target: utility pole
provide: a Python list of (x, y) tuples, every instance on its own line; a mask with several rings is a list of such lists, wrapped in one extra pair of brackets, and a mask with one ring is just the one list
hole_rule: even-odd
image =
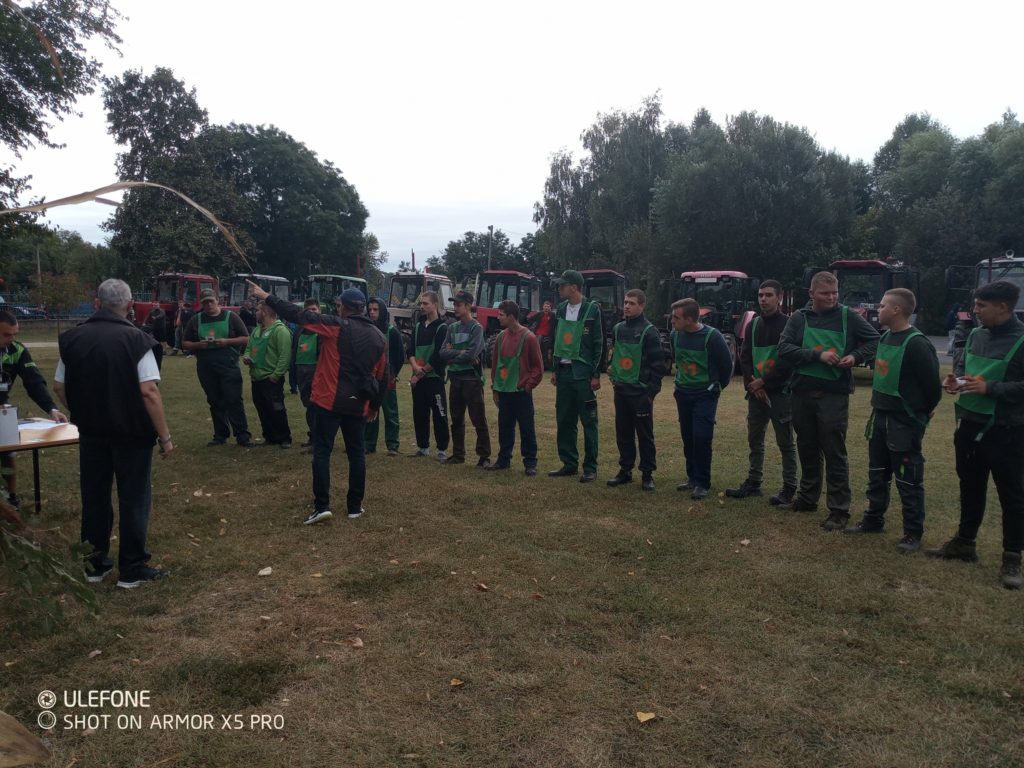
[(490, 270), (491, 268), (492, 241), (493, 235), (493, 225), (488, 225), (488, 241), (487, 264), (487, 269)]

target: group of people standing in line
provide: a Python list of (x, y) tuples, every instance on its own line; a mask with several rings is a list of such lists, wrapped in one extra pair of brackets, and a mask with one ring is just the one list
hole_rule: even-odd
[[(975, 539), (984, 514), (988, 477), (995, 481), (1003, 513), (1002, 585), (1018, 589), (1024, 531), (1024, 325), (1015, 316), (1019, 287), (999, 280), (976, 290), (973, 308), (980, 325), (970, 334), (953, 373), (941, 380), (935, 348), (910, 322), (916, 308), (914, 294), (901, 288), (886, 292), (878, 311), (884, 335), (838, 301), (838, 280), (824, 271), (812, 277), (808, 305), (788, 316), (781, 311), (782, 285), (771, 279), (760, 284), (759, 310), (743, 340), (740, 359), (746, 393), (749, 458), (747, 478), (724, 493), (732, 499), (763, 496), (766, 427), (771, 423), (781, 457), (782, 485), (768, 503), (806, 513), (816, 510), (824, 490), (827, 515), (820, 527), (855, 535), (882, 532), (893, 479), (902, 502), (903, 533), (896, 550), (907, 555), (920, 549), (925, 520), (923, 434), (944, 390), (958, 395), (955, 448), (962, 518), (956, 536), (927, 554), (948, 559), (976, 561)], [(345, 513), (352, 519), (364, 514), (365, 453), (375, 451), (382, 418), (389, 457), (400, 451), (396, 377), (408, 362), (417, 458), (429, 457), (431, 426), (439, 460), (448, 465), (466, 463), (466, 413), (475, 430), (476, 467), (490, 471), (510, 470), (517, 429), (524, 473), (537, 475), (538, 455), (532, 392), (545, 376), (544, 354), (537, 335), (520, 323), (520, 308), (509, 299), (497, 307), (501, 330), (484, 371), (484, 331), (472, 316), (473, 296), (462, 290), (454, 296), (455, 323), (442, 317), (437, 295), (427, 290), (417, 299), (421, 315), (407, 343), (391, 323), (384, 303), (350, 288), (336, 298), (336, 314), (322, 313), (316, 300), (299, 307), (250, 284), (258, 325), (249, 333), (238, 316), (220, 307), (212, 290), (201, 295), (202, 310), (182, 328), (182, 348), (194, 356), (214, 425), (209, 447), (223, 446), (232, 434), (243, 447), (254, 443), (245, 421), (239, 356), (248, 368), (266, 445), (291, 446), (282, 382), (294, 358), (312, 454), (314, 504), (306, 525), (331, 518), (330, 460), (337, 434), (342, 434), (349, 466)], [(733, 359), (722, 333), (702, 323), (699, 304), (688, 298), (671, 305), (670, 354), (664, 352), (658, 330), (645, 318), (646, 296), (642, 290), (629, 290), (607, 354), (599, 307), (584, 296), (582, 274), (567, 269), (556, 282), (562, 300), (553, 315), (550, 382), (555, 388), (558, 465), (548, 476), (594, 482), (598, 467), (598, 392), (605, 372), (613, 385), (619, 469), (606, 485), (627, 486), (639, 468), (642, 491), (654, 491), (657, 462), (652, 410), (670, 363), (675, 367), (674, 392), (687, 476), (675, 489), (701, 501), (710, 494), (715, 421), (720, 394), (732, 381)], [(82, 434), (83, 539), (95, 547), (86, 576), (98, 582), (114, 567), (107, 557), (112, 520), (110, 481), (116, 476), (120, 495), (122, 585), (135, 586), (167, 574), (146, 565), (145, 530), (149, 513), (149, 485), (131, 481), (124, 466), (147, 476), (154, 439), (165, 457), (174, 450), (159, 399), (159, 367), (150, 362), (158, 343), (125, 320), (132, 302), (126, 284), (112, 279), (97, 290), (97, 314), (61, 337), (55, 390)], [(854, 366), (874, 365), (868, 437), (868, 507), (859, 523), (849, 525), (851, 499), (846, 441)], [(498, 415), (498, 452), (494, 462), (483, 390), (488, 378)], [(102, 377), (85, 377), (86, 360), (103, 358), (110, 372)], [(108, 400), (114, 420), (96, 419)], [(583, 460), (578, 449), (578, 427), (583, 426)], [(297, 324), (294, 337), (283, 322)]]

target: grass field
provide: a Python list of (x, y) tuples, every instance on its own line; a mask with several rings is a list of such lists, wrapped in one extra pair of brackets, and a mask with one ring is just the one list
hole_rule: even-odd
[[(552, 387), (545, 382), (537, 394), (542, 477), (490, 473), (379, 453), (370, 457), (366, 517), (302, 527), (311, 500), (309, 459), (297, 450), (209, 448), (210, 420), (190, 359), (166, 360), (163, 390), (177, 449), (171, 460), (155, 462), (150, 549), (172, 578), (131, 592), (98, 585), (102, 614), (95, 620), (70, 603), (68, 624), (54, 636), (5, 633), (0, 659), (0, 707), (36, 731), (40, 690), (148, 689), (153, 700), (140, 729), (63, 730), (64, 706), (49, 741), (55, 766), (1011, 766), (1024, 762), (1024, 606), (1021, 595), (999, 587), (1000, 526), (994, 498), (979, 542), (980, 564), (945, 563), (892, 551), (901, 533), (897, 508), (885, 535), (854, 539), (821, 532), (818, 515), (773, 510), (763, 499), (735, 503), (719, 495), (746, 475), (745, 406), (738, 380), (722, 394), (711, 499), (697, 504), (675, 491), (683, 465), (669, 382), (656, 407), (659, 467), (655, 494), (603, 485), (616, 469), (610, 388), (601, 389), (601, 462), (598, 484), (542, 476), (556, 465)], [(945, 401), (926, 440), (928, 502), (926, 547), (951, 535), (957, 517), (950, 400)], [(42, 458), (46, 506), (38, 527), (75, 539), (79, 523), (75, 449), (53, 449)], [(863, 509), (868, 391), (863, 385), (853, 398), (849, 442), (856, 513)], [(153, 715), (209, 713), (213, 730), (166, 730), (151, 727)], [(282, 715), (281, 729), (222, 731), (220, 715)], [(408, 388), (400, 388), (404, 451), (412, 446)], [(767, 477), (773, 491), (779, 478), (777, 454), (769, 447)], [(288, 397), (295, 436), (303, 434), (298, 398)], [(56, 350), (40, 349), (35, 356), (50, 376)], [(30, 462), (22, 460), (23, 496), (30, 496)], [(344, 457), (335, 453), (335, 479), (344, 478)], [(496, 413), (488, 412), (496, 445)], [(657, 714), (641, 725), (637, 712)]]

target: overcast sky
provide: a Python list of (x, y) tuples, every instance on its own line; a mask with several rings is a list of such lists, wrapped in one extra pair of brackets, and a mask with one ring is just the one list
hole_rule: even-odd
[[(122, 57), (102, 51), (106, 74), (165, 66), (192, 87), (213, 123), (275, 124), (341, 169), (371, 212), (368, 224), (395, 265), (415, 248), (418, 264), (467, 230), (484, 231), (491, 223), (516, 241), (533, 230), (532, 205), (541, 196), (551, 154), (563, 147), (580, 153), (579, 137), (600, 112), (637, 109), (644, 97), (661, 89), (665, 119), (687, 123), (703, 105), (718, 122), (747, 109), (807, 128), (823, 147), (868, 162), (905, 114), (927, 110), (959, 137), (975, 135), (1009, 108), (1024, 112), (1016, 41), (1024, 13), (1016, 3), (878, 2), (598, 2), (354, 2), (187, 0), (115, 0), (114, 5), (128, 17), (119, 25)], [(118, 150), (107, 134), (99, 92), (79, 102), (83, 116), (59, 123), (50, 136), (66, 148), (26, 152), (16, 170), (33, 175), (31, 195), (52, 199), (115, 182), (114, 158)], [(98, 227), (112, 209), (93, 203), (51, 210), (48, 221), (101, 243), (106, 236)]]

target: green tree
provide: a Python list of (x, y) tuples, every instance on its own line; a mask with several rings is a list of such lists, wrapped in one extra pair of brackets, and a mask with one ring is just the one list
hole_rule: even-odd
[(521, 257), (502, 230), (496, 228), (490, 237), (488, 232), (467, 232), (458, 240), (450, 241), (442, 253), (439, 260), (441, 270), (455, 282), (460, 283), (486, 270), (488, 263), (488, 249), (490, 245), (492, 269), (514, 269), (519, 270), (525, 267)]
[[(93, 92), (100, 75), (100, 62), (86, 51), (87, 44), (95, 38), (114, 50), (121, 42), (115, 31), (120, 15), (107, 0), (40, 0), (22, 8), (11, 2), (0, 3), (0, 108), (0, 142), (20, 159), (20, 152), (37, 144), (50, 147), (58, 146), (48, 138), (55, 122), (74, 112), (76, 98)], [(14, 207), (19, 196), (29, 189), (28, 178), (16, 174), (16, 164), (0, 164), (0, 207)], [(32, 219), (28, 217), (9, 217), (0, 217), (0, 237), (10, 236), (18, 224)]]
[(128, 70), (120, 77), (104, 78), (104, 101), (109, 131), (118, 145), (128, 148), (116, 158), (119, 179), (141, 181), (162, 181), (159, 174), (166, 173), (192, 140), (208, 125), (208, 113), (198, 103), (195, 88), (188, 90), (183, 82), (175, 78), (172, 70), (158, 66), (148, 77), (140, 70)]
[[(334, 166), (276, 127), (242, 125), (210, 126), (193, 93), (167, 69), (159, 69), (149, 78), (133, 71), (108, 81), (105, 95), (110, 133), (128, 148), (118, 161), (122, 174), (166, 184), (200, 203), (232, 228), (256, 270), (291, 277), (305, 276), (312, 262), (323, 272), (355, 274), (359, 255), (366, 253), (363, 232), (368, 214), (357, 193)], [(208, 222), (173, 197), (157, 190), (132, 190), (107, 225), (115, 254), (123, 259), (135, 281), (161, 270), (192, 269), (221, 275), (245, 269), (220, 235)]]

